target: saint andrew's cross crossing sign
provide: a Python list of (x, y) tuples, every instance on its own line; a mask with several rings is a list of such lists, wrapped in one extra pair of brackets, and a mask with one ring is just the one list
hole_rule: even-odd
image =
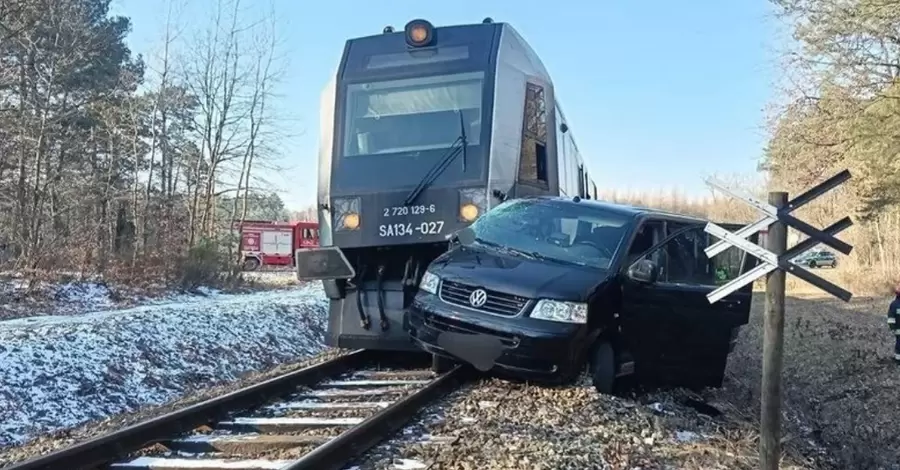
[[(705, 182), (710, 186), (758, 210), (763, 215), (760, 219), (733, 233), (713, 223), (708, 223), (704, 231), (721, 240), (706, 248), (705, 253), (710, 259), (733, 246), (759, 259), (761, 263), (754, 268), (708, 294), (709, 302), (713, 303), (761, 277), (777, 269), (790, 273), (842, 300), (849, 301), (852, 293), (795, 264), (791, 260), (820, 243), (824, 244), (846, 255), (852, 251), (852, 247), (834, 236), (852, 225), (852, 220), (847, 216), (822, 231), (791, 215), (793, 211), (805, 205), (851, 178), (850, 172), (845, 170), (789, 201), (783, 208), (779, 208), (748, 195), (732, 190), (710, 178)], [(780, 222), (810, 237), (778, 256), (765, 248), (749, 241), (746, 237), (765, 229), (775, 222)]]
[[(852, 246), (836, 238), (838, 233), (852, 225), (851, 219), (847, 216), (821, 231), (791, 215), (793, 211), (805, 205), (851, 178), (850, 172), (845, 170), (789, 201), (785, 192), (769, 193), (769, 203), (760, 201), (749, 195), (738, 193), (711, 179), (706, 181), (709, 186), (751, 206), (763, 214), (760, 219), (733, 233), (713, 223), (708, 223), (704, 231), (721, 240), (705, 249), (706, 257), (711, 258), (733, 246), (759, 259), (761, 263), (751, 270), (706, 295), (710, 303), (714, 303), (761, 277), (768, 274), (766, 288), (766, 306), (764, 320), (760, 434), (760, 469), (765, 470), (777, 470), (781, 452), (780, 435), (781, 411), (781, 374), (783, 359), (785, 288), (785, 274), (790, 273), (845, 301), (852, 297), (851, 293), (793, 263), (792, 259), (821, 243), (845, 254), (852, 252)], [(787, 245), (787, 230), (788, 226), (810, 237), (788, 250)], [(765, 247), (750, 242), (746, 238), (770, 226)]]

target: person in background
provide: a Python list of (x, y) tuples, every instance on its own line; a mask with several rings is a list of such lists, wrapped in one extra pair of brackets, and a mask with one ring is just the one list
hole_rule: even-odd
[(895, 298), (891, 303), (889, 307), (887, 322), (889, 327), (895, 338), (894, 355), (894, 359), (895, 363), (900, 364), (900, 283), (895, 288)]

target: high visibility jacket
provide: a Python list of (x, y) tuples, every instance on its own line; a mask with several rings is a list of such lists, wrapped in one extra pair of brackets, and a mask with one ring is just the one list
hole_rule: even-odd
[(889, 327), (894, 334), (900, 336), (900, 294), (898, 294), (896, 298), (890, 304), (887, 316), (887, 320)]

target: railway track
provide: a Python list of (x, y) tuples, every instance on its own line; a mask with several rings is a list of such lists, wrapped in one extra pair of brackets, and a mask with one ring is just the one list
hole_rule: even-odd
[(459, 386), (465, 379), (465, 371), (459, 366), (439, 376), (430, 371), (428, 361), (422, 356), (405, 357), (403, 362), (388, 359), (386, 354), (367, 351), (356, 351), (347, 355), (277, 377), (96, 438), (7, 468), (13, 470), (57, 469), (164, 470), (339, 470), (402, 427), (422, 408)]

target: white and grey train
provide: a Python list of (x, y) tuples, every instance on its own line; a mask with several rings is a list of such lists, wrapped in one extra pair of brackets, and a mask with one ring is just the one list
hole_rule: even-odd
[(297, 275), (300, 280), (323, 280), (330, 303), (327, 343), (335, 347), (392, 350), (416, 350), (405, 330), (404, 315), (427, 265), (447, 249), (449, 239), (493, 206), (509, 198), (543, 194), (596, 198), (597, 188), (588, 173), (555, 95), (551, 78), (537, 55), (512, 26), (487, 19), (480, 24), (434, 27), (426, 20), (412, 20), (401, 32), (387, 26), (381, 34), (347, 40), (338, 71), (322, 93), (321, 103), (317, 201), (320, 230), (320, 248), (297, 251)]

